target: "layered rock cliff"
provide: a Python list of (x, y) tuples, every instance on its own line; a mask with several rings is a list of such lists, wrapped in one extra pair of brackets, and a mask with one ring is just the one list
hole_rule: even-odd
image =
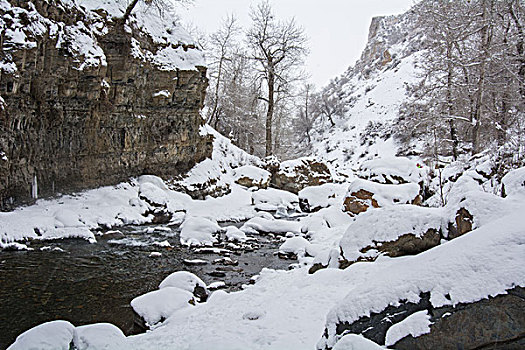
[(170, 177), (188, 169), (211, 154), (211, 139), (198, 133), (203, 121), (199, 113), (203, 103), (207, 82), (203, 56), (188, 36), (169, 15), (140, 2), (125, 24), (120, 20), (126, 5), (126, 1), (105, 2), (96, 0), (64, 1), (35, 1), (0, 0), (0, 208), (6, 209), (11, 205), (39, 196), (116, 183), (144, 173)]

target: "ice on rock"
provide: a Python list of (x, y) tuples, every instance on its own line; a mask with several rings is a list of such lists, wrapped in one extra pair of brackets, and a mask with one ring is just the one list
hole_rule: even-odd
[(177, 311), (190, 307), (196, 303), (193, 295), (191, 292), (175, 287), (165, 287), (151, 292), (150, 292), (135, 298), (131, 301), (131, 305), (134, 311), (143, 318), (146, 323), (151, 327), (166, 319)]
[(192, 246), (207, 245), (211, 245), (217, 241), (216, 237), (213, 236), (221, 231), (221, 227), (215, 222), (203, 217), (187, 217), (181, 226), (180, 240), (182, 245)]
[(106, 323), (99, 323), (76, 327), (77, 337), (75, 344), (77, 350), (104, 350), (123, 349), (125, 344), (124, 345), (126, 339), (124, 333), (119, 328), (112, 324)]
[(71, 323), (62, 320), (58, 320), (41, 324), (26, 331), (17, 337), (16, 341), (12, 345), (8, 347), (8, 350), (69, 350), (77, 335), (75, 328)]

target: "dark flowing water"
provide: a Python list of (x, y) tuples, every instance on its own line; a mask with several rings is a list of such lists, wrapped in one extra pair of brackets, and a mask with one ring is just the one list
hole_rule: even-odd
[[(90, 244), (85, 240), (71, 239), (48, 242), (34, 242), (30, 244), (34, 251), (0, 251), (0, 345), (0, 349), (6, 348), (20, 333), (41, 323), (59, 319), (68, 320), (77, 326), (97, 322), (109, 322), (118, 326), (127, 334), (133, 334), (133, 315), (129, 303), (135, 297), (158, 288), (159, 283), (170, 273), (181, 270), (193, 272), (208, 284), (214, 281), (226, 281), (230, 290), (238, 289), (263, 268), (287, 269), (290, 261), (282, 260), (273, 255), (281, 242), (268, 236), (257, 236), (257, 250), (233, 252), (230, 257), (238, 262), (238, 266), (224, 266), (212, 264), (213, 260), (222, 257), (217, 254), (197, 254), (193, 250), (180, 246), (178, 232), (164, 232), (144, 233), (146, 227), (129, 227), (121, 229), (121, 233), (98, 237), (98, 244)], [(167, 240), (173, 248), (162, 247), (149, 244), (140, 246), (114, 244), (113, 240), (122, 242), (124, 238), (138, 244)], [(183, 259), (200, 259), (209, 261), (208, 265), (188, 266), (183, 263)], [(65, 251), (39, 250), (45, 246), (61, 248)], [(161, 252), (163, 256), (153, 258), (148, 255), (153, 251)], [(212, 277), (209, 273), (218, 273), (225, 277)]]

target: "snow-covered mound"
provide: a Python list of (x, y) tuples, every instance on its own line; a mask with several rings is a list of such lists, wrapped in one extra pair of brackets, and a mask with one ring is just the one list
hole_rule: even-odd
[(143, 318), (147, 326), (152, 327), (166, 319), (175, 312), (192, 306), (196, 303), (192, 293), (175, 287), (164, 287), (164, 288), (150, 292), (135, 298), (131, 302), (131, 306), (136, 313)]
[(365, 191), (372, 194), (372, 199), (375, 200), (380, 207), (389, 206), (398, 203), (412, 203), (419, 194), (420, 188), (417, 184), (411, 183), (396, 185), (381, 184), (363, 179), (356, 179), (349, 185), (347, 193), (347, 197), (352, 196), (361, 191)]
[(377, 158), (363, 162), (360, 166), (357, 173), (359, 177), (380, 183), (395, 184), (412, 182), (413, 183), (418, 183), (423, 181), (425, 175), (421, 164), (404, 157), (386, 157), (384, 158)]
[(298, 196), (299, 202), (302, 210), (307, 212), (314, 211), (340, 203), (347, 189), (347, 184), (338, 184), (328, 183), (318, 186), (310, 186), (299, 191)]
[(410, 205), (402, 205), (384, 208), (373, 209), (361, 214), (357, 216), (355, 221), (349, 225), (340, 243), (342, 254), (348, 261), (355, 261), (360, 257), (374, 258), (378, 254), (377, 250), (362, 252), (363, 248), (370, 246), (378, 242), (390, 242), (394, 241), (403, 235), (411, 234), (419, 238), (431, 229), (439, 232), (443, 226), (446, 228), (448, 222), (445, 218), (443, 212), (440, 208), (427, 208)]
[(221, 229), (219, 225), (215, 222), (203, 217), (187, 217), (181, 226), (181, 230), (180, 237), (181, 244), (190, 246), (195, 245), (211, 245), (217, 241), (216, 235)]
[(70, 323), (66, 321), (51, 321), (32, 328), (18, 336), (15, 342), (7, 348), (10, 350), (25, 350), (29, 349), (50, 350), (69, 350), (70, 346), (76, 336), (76, 331), (74, 326)]
[[(230, 140), (223, 136), (208, 125), (201, 126), (201, 135), (213, 137), (213, 150), (211, 159), (207, 159), (193, 167), (183, 179), (176, 182), (174, 185), (176, 189), (189, 193), (195, 198), (203, 199), (209, 195), (215, 195), (227, 193), (231, 185), (238, 179), (239, 169), (236, 173), (234, 169), (246, 166), (252, 166), (251, 173), (256, 173), (254, 168), (262, 168), (262, 161), (257, 157), (251, 155), (234, 145)], [(264, 171), (260, 169), (258, 176), (264, 177)]]
[(257, 210), (268, 211), (275, 211), (282, 207), (286, 209), (291, 210), (296, 209), (299, 201), (297, 195), (286, 191), (271, 188), (269, 189), (263, 189), (252, 193), (252, 201), (255, 206)]

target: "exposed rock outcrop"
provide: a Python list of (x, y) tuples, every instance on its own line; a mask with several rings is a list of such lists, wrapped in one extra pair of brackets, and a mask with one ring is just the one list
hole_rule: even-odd
[(271, 185), (276, 188), (288, 191), (296, 194), (305, 187), (312, 186), (318, 186), (327, 183), (332, 182), (332, 178), (330, 172), (326, 164), (312, 158), (300, 158), (295, 160), (285, 161), (280, 164), (273, 159), (267, 161), (267, 169), (272, 174)]
[[(0, 151), (3, 155), (0, 166), (0, 201), (4, 209), (8, 203), (24, 201), (33, 197), (116, 183), (146, 173), (169, 177), (188, 169), (211, 154), (211, 139), (198, 134), (203, 121), (199, 115), (207, 85), (206, 68), (198, 65), (180, 65), (183, 70), (159, 61), (168, 50), (179, 58), (200, 55), (191, 43), (169, 42), (161, 44), (134, 22), (123, 25), (104, 10), (90, 11), (60, 2), (26, 2), (10, 1), (11, 9), (0, 9), (0, 24), (4, 29), (1, 42), (0, 94), (6, 102), (0, 121)], [(10, 34), (10, 28), (26, 35), (22, 41)]]
[(431, 306), (429, 293), (421, 293), (419, 303), (400, 301), (397, 306), (392, 305), (380, 312), (371, 312), (370, 316), (365, 316), (350, 324), (343, 322), (337, 325), (337, 334), (361, 334), (379, 344), (384, 345), (387, 341), (389, 329), (415, 313), (426, 310), (430, 316), (429, 320), (430, 332), (416, 337), (409, 335), (392, 344), (386, 344), (396, 349), (503, 349), (521, 349), (525, 344), (525, 318), (522, 311), (525, 306), (525, 290), (521, 287), (517, 287), (504, 294), (474, 302), (436, 308)]

